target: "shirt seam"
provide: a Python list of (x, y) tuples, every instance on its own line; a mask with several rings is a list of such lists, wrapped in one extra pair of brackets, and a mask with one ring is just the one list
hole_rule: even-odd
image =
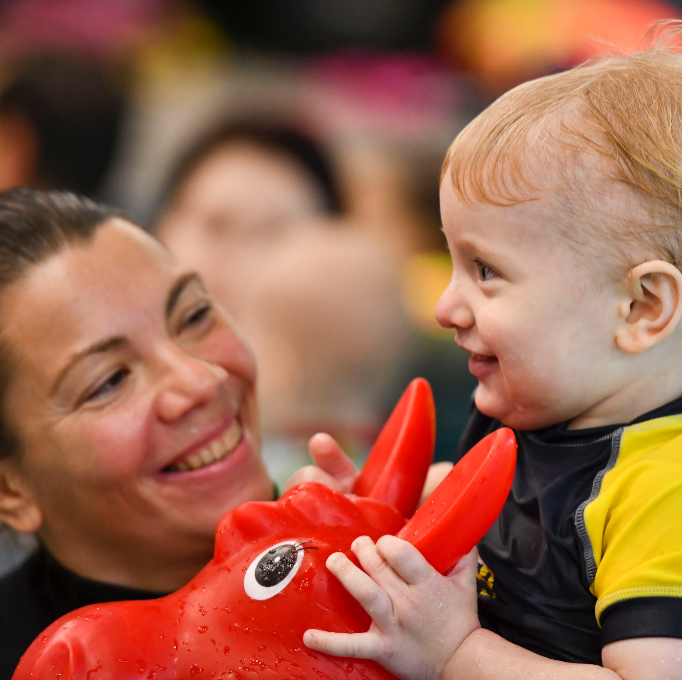
[(630, 432), (641, 432), (655, 430), (664, 427), (677, 426), (682, 423), (682, 414), (677, 414), (675, 415), (670, 415), (664, 416), (647, 421), (633, 424), (627, 427)]
[(586, 507), (597, 498), (600, 492), (605, 475), (615, 467), (619, 457), (622, 441), (622, 437), (626, 427), (621, 427), (612, 436), (611, 454), (605, 467), (598, 472), (593, 481), (592, 489), (589, 497), (578, 506), (574, 521), (578, 536), (582, 544), (587, 581), (591, 590), (596, 575), (597, 565), (591, 540), (586, 526), (585, 515)]
[(667, 597), (682, 598), (682, 586), (644, 586), (642, 587), (634, 587), (624, 588), (608, 594), (597, 600), (595, 607), (595, 614), (599, 625), (601, 628), (600, 618), (605, 610), (616, 603), (635, 598), (650, 597)]

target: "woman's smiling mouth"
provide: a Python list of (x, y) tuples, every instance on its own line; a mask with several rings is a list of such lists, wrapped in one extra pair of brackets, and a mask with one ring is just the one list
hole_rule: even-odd
[(174, 462), (162, 470), (162, 473), (179, 472), (184, 472), (199, 469), (211, 465), (224, 459), (233, 452), (242, 440), (243, 430), (239, 421), (235, 419), (221, 436), (205, 447)]

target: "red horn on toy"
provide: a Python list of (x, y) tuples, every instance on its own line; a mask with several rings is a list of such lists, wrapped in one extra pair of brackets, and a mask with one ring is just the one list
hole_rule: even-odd
[(413, 514), (417, 506), (433, 455), (435, 443), (435, 407), (429, 383), (423, 377), (411, 381), (382, 430), (354, 486), (352, 493), (394, 505), (406, 519)]
[(500, 513), (510, 491), (515, 470), (517, 445), (513, 431), (507, 428), (501, 428), (485, 437), (466, 454), (427, 499), (412, 518), (397, 535), (417, 547), (433, 567), (443, 574), (449, 571), (461, 557), (468, 553), (487, 531)]

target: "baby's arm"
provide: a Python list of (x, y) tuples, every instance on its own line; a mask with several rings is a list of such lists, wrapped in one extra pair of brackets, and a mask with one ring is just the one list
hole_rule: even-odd
[(338, 553), (329, 557), (328, 568), (360, 603), (373, 620), (368, 632), (355, 634), (330, 633), (313, 630), (305, 632), (304, 641), (307, 646), (334, 655), (374, 659), (400, 678), (496, 679), (531, 678), (609, 679), (655, 677), (681, 677), (682, 640), (658, 638), (627, 640), (604, 647), (604, 667), (560, 662), (540, 656), (511, 643), (491, 632), (481, 628), (478, 621), (475, 579), (476, 563), (475, 551), (464, 558), (448, 576), (443, 576), (433, 569), (413, 546), (392, 536), (384, 536), (375, 544), (367, 537), (356, 539), (352, 548), (365, 572), (356, 567), (345, 555)]
[(641, 638), (624, 640), (607, 645), (602, 651), (603, 667), (592, 665), (567, 663), (545, 658), (511, 643), (491, 632), (481, 628), (470, 635), (460, 646), (443, 670), (442, 677), (446, 679), (596, 679), (680, 679), (682, 675), (682, 640), (669, 638)]

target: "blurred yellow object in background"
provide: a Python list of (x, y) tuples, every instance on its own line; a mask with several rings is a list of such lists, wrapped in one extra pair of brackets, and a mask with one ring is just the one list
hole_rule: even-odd
[(679, 11), (670, 3), (658, 0), (521, 0), (460, 0), (449, 5), (442, 15), (437, 38), (444, 55), (472, 73), (490, 90), (497, 94), (526, 80), (560, 69), (570, 68), (602, 52), (605, 42), (623, 50), (634, 49), (639, 46), (648, 26), (656, 21), (680, 17)]
[(448, 284), (451, 278), (452, 266), (450, 257), (448, 253), (439, 251), (418, 253), (411, 255), (404, 266), (403, 287), (404, 304), (408, 312), (421, 331), (426, 333), (449, 337), (453, 335), (452, 330), (442, 329), (438, 324), (435, 318), (435, 306), (441, 294)]

